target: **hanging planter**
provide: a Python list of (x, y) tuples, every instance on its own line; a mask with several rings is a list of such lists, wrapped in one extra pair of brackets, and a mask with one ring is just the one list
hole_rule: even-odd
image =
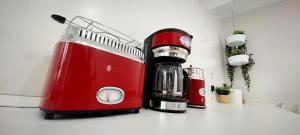
[[(245, 43), (243, 45), (232, 47), (231, 47), (228, 45), (226, 45), (225, 49), (227, 60), (226, 67), (227, 75), (229, 79), (231, 84), (230, 85), (232, 88), (235, 74), (235, 70), (238, 66), (239, 67), (242, 69), (242, 75), (244, 79), (248, 90), (250, 90), (250, 77), (249, 73), (255, 63), (255, 62), (251, 56), (254, 54), (249, 54)], [(236, 30), (235, 29), (234, 34), (242, 34), (245, 32), (243, 31)]]
[(242, 45), (246, 44), (246, 35), (242, 34), (233, 34), (235, 35), (228, 36), (226, 39), (226, 44), (231, 47), (241, 46)]
[[(245, 81), (246, 86), (248, 91), (250, 90), (250, 77), (249, 73), (255, 63), (254, 59), (251, 56), (254, 54), (249, 54), (246, 45), (246, 36), (243, 30), (239, 30), (235, 29), (232, 35), (226, 38), (225, 43), (226, 41), (226, 45), (225, 49), (227, 60), (226, 67), (227, 75), (230, 81), (230, 87), (234, 86), (233, 85), (234, 78), (235, 74), (235, 70), (239, 65), (242, 70), (242, 75)], [(234, 13), (232, 7), (232, 19), (234, 29), (236, 27), (235, 22)]]
[(229, 65), (234, 66), (239, 66), (247, 64), (249, 61), (249, 55), (245, 54), (247, 53), (246, 50), (245, 46), (239, 46), (241, 47), (230, 48), (232, 47), (227, 48), (229, 49), (227, 53), (227, 57)]
[(228, 61), (231, 66), (239, 66), (247, 64), (249, 61), (249, 55), (242, 54), (240, 55), (236, 55), (229, 57), (228, 56)]

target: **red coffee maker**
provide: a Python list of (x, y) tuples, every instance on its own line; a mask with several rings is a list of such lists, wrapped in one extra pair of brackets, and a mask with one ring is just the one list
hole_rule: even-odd
[(201, 108), (206, 108), (205, 101), (205, 86), (204, 73), (203, 69), (199, 68), (192, 67), (192, 65), (188, 68), (183, 69), (188, 73), (189, 89), (187, 96), (188, 102), (188, 107)]
[(193, 36), (182, 30), (174, 28), (167, 28), (155, 32), (146, 38), (144, 44), (144, 48), (146, 69), (145, 80), (144, 93), (143, 106), (154, 110), (166, 112), (172, 112), (181, 113), (186, 111), (187, 101), (186, 96), (188, 89), (188, 76), (183, 70), (181, 66), (182, 63), (186, 62), (186, 60), (191, 51), (191, 43)]

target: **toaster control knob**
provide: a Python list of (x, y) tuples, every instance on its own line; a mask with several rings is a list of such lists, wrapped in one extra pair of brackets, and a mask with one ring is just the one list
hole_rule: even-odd
[(97, 91), (96, 97), (97, 101), (103, 104), (117, 104), (123, 101), (124, 97), (124, 92), (121, 88), (115, 87), (104, 87), (102, 88)]

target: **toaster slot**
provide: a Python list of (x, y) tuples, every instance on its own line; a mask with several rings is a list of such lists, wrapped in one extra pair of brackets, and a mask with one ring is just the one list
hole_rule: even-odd
[(82, 37), (82, 33), (84, 33), (82, 31), (84, 30), (80, 29), (79, 36), (80, 37)]
[(99, 44), (101, 36), (97, 34), (95, 42), (98, 42)]
[(101, 43), (101, 44), (105, 44), (106, 40), (105, 36), (104, 38), (103, 36)]
[(106, 41), (105, 43), (108, 47), (109, 45), (110, 39), (108, 38), (106, 38)]
[[(108, 46), (123, 52), (123, 53), (137, 56), (139, 58), (143, 57), (143, 52), (133, 47), (126, 45), (128, 44), (123, 44), (122, 41), (117, 41), (108, 37), (105, 36), (100, 33), (96, 33), (92, 32), (89, 30), (83, 29), (79, 29), (77, 33), (77, 37), (78, 36), (82, 38), (86, 39), (92, 42), (94, 42)], [(95, 45), (100, 47), (102, 45)]]
[(92, 40), (94, 33), (93, 35), (92, 31), (89, 37), (90, 40)]

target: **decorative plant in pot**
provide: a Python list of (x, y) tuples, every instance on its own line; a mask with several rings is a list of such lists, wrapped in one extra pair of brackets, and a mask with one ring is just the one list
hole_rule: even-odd
[[(245, 49), (242, 49), (246, 47), (236, 47), (234, 48), (229, 48), (228, 61), (230, 65), (235, 66), (240, 66), (248, 63), (249, 61), (249, 55), (246, 54)], [(244, 44), (243, 46), (245, 46)]]
[(234, 30), (233, 34), (232, 35), (227, 37), (226, 40), (226, 44), (231, 47), (241, 46), (242, 45), (246, 44), (246, 35), (245, 35), (243, 30)]
[(231, 93), (230, 89), (231, 87), (226, 84), (223, 84), (223, 87), (218, 87), (216, 88), (217, 98), (218, 102), (223, 103), (228, 103), (229, 101), (230, 100), (228, 95)]

